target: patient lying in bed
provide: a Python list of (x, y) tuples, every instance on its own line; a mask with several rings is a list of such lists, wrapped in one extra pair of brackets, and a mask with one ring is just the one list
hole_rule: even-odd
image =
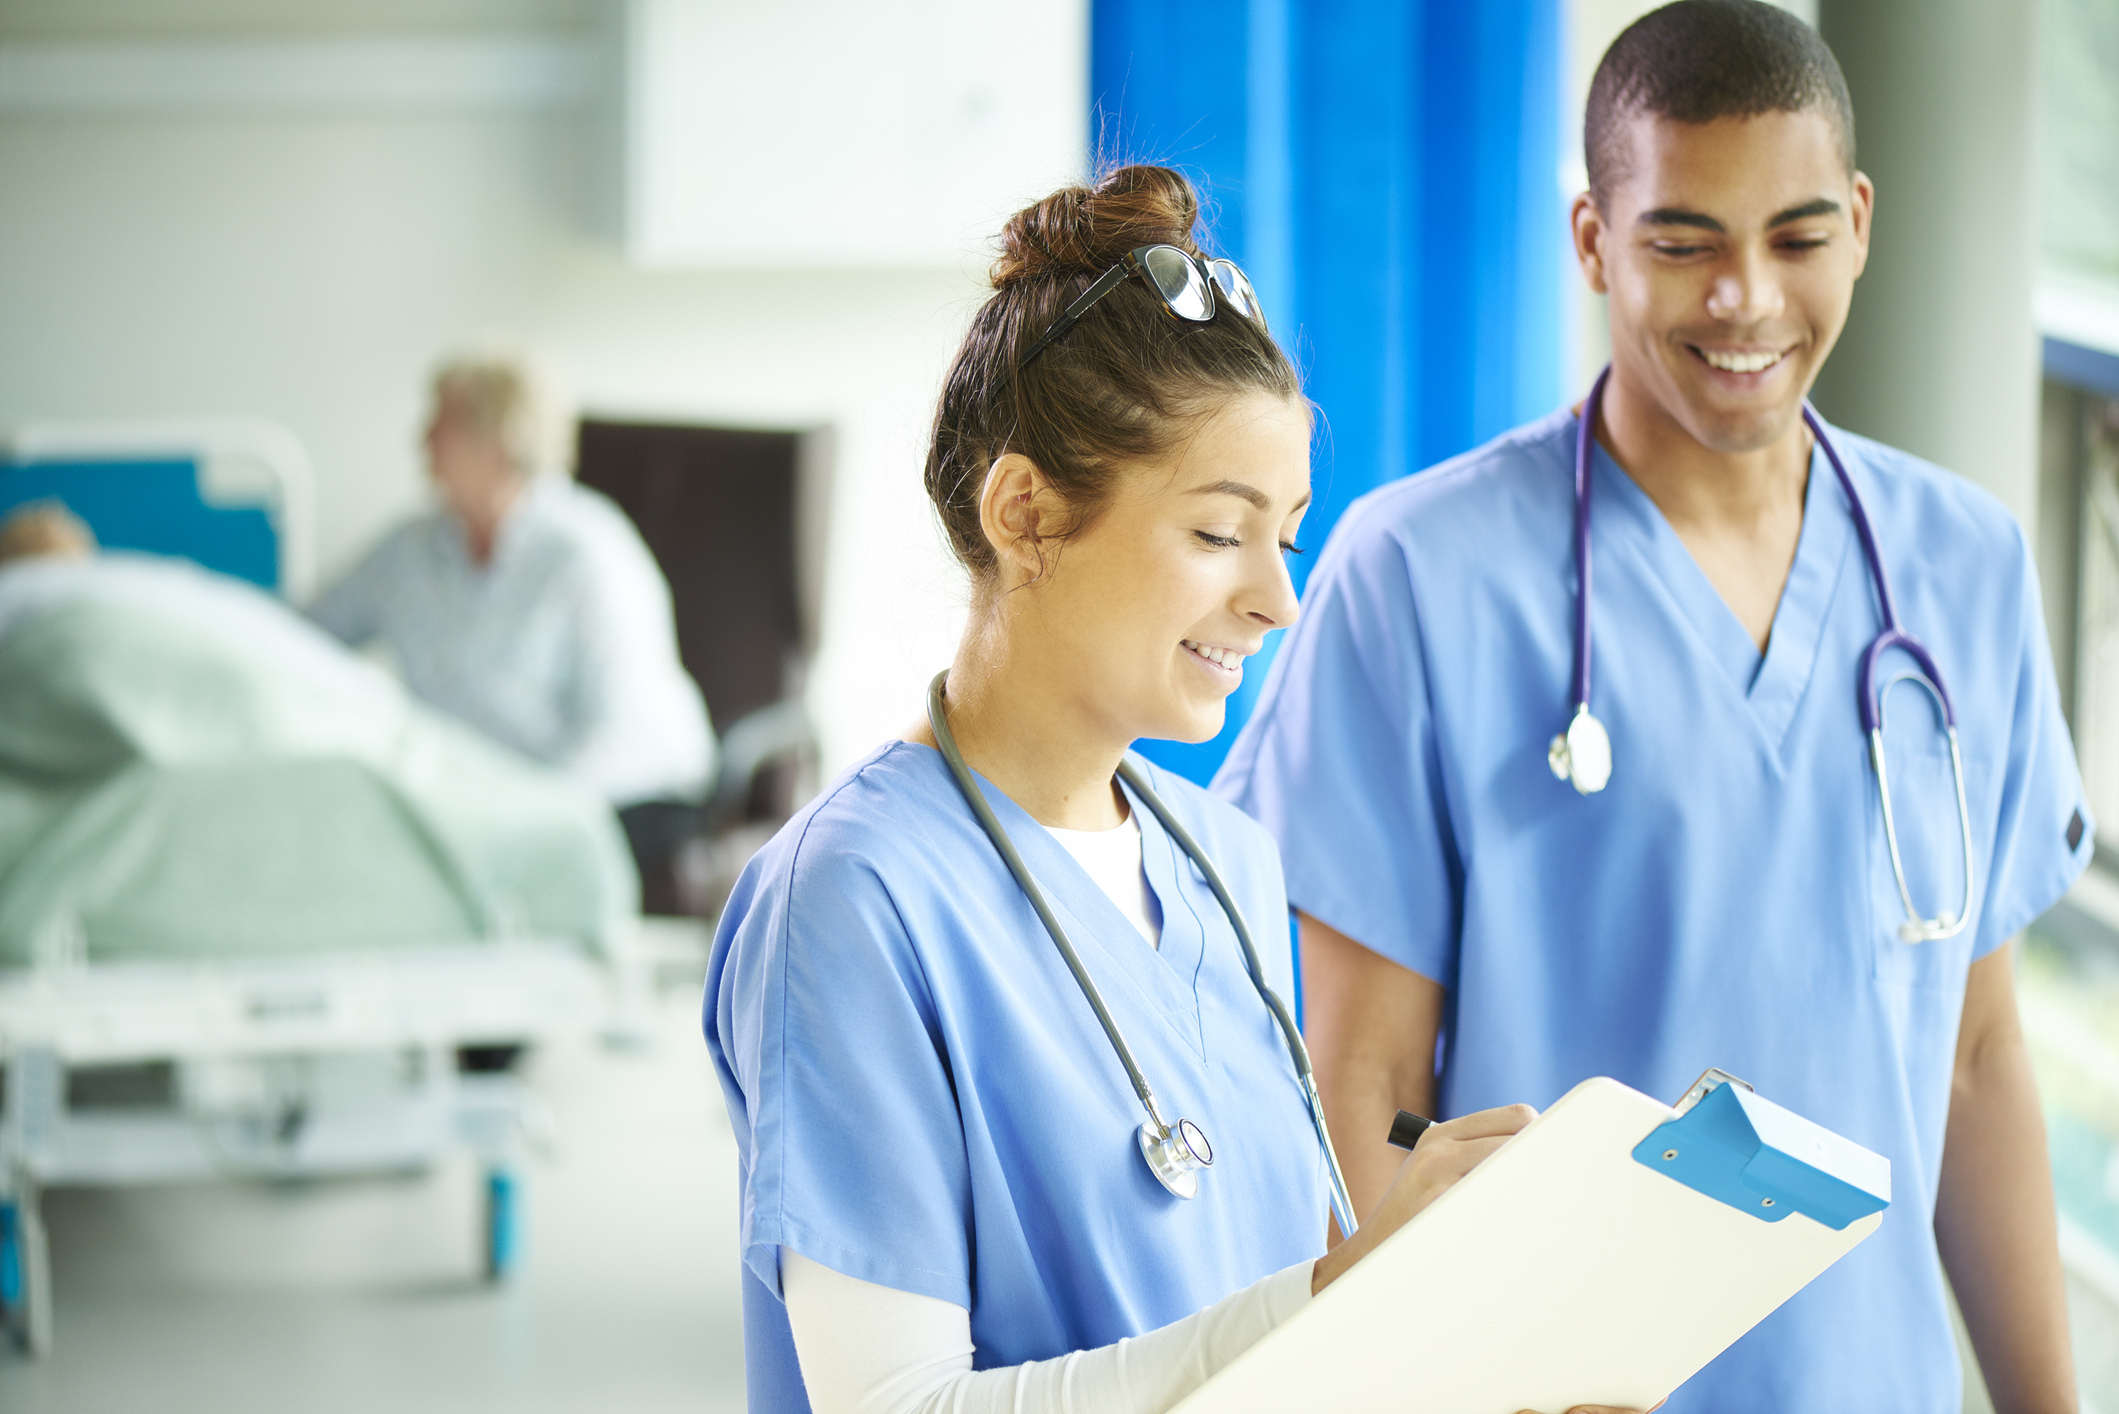
[(635, 910), (636, 878), (609, 807), (578, 786), (411, 702), (393, 680), (248, 584), (161, 556), (97, 554), (85, 528), (59, 508), (41, 505), (0, 523), (0, 966), (124, 958), (224, 956), (448, 945), (519, 936), (602, 945)]

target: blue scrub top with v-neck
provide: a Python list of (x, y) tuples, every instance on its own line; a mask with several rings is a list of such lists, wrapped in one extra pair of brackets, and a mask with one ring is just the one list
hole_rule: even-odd
[[(747, 1374), (752, 1411), (807, 1410), (779, 1286), (778, 1251), (786, 1247), (846, 1275), (967, 1307), (978, 1369), (1010, 1365), (1108, 1344), (1164, 1325), (1323, 1250), (1326, 1206), (1322, 1156), (1282, 1037), (1248, 976), (1234, 932), (1201, 875), (1151, 811), (1132, 803), (1163, 931), (1154, 949), (1059, 843), (990, 782), (979, 783), (1095, 980), (1168, 1115), (1197, 1120), (1216, 1151), (1194, 1200), (1175, 1199), (1148, 1172), (1134, 1135), (1145, 1114), (1116, 1055), (1047, 933), (931, 747), (898, 742), (857, 763), (774, 837), (745, 870), (721, 918), (707, 981), (704, 1026), (740, 1148)], [(1219, 868), (1261, 947), (1268, 981), (1285, 999), (1293, 987), (1283, 885), (1272, 843), (1256, 823), (1182, 779), (1135, 761)]]
[[(1952, 939), (1908, 946), (1856, 705), (1856, 660), (1880, 627), (1879, 609), (1843, 491), (1821, 453), (1812, 457), (1800, 540), (1763, 655), (1645, 492), (1599, 448), (1592, 471), (1593, 707), (1611, 733), (1614, 774), (1603, 793), (1584, 797), (1549, 772), (1547, 745), (1571, 714), (1574, 416), (1563, 412), (1359, 501), (1335, 529), (1258, 704), (1215, 786), (1278, 838), (1293, 906), (1449, 989), (1439, 1056), (1441, 1109), (1446, 1116), (1519, 1100), (1546, 1106), (1583, 1078), (1603, 1074), (1670, 1101), (1709, 1065), (1747, 1077), (1766, 1095), (1890, 1158), (1894, 1200), (1880, 1231), (1673, 1396), (1669, 1411), (1956, 1411), (1960, 1381), (1931, 1226), (1966, 969), (2055, 902), (2087, 860), (2094, 835), (2057, 698), (2033, 565), (2020, 527), (1995, 500), (1963, 480), (1868, 439), (1833, 432), (1872, 521), (1903, 625), (1930, 647), (1953, 695), (1964, 751), (1978, 893), (1972, 925)], [(1961, 901), (1962, 853), (1946, 745), (1922, 690), (1905, 684), (1889, 695), (1887, 751), (1898, 830), (1916, 903), (1930, 914)]]

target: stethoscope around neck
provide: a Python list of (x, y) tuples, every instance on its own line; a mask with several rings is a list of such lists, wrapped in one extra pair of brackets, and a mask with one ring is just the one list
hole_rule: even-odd
[[(1906, 943), (1948, 939), (1962, 930), (1969, 920), (1974, 897), (1973, 846), (1960, 743), (1952, 703), (1941, 673), (1928, 649), (1899, 625), (1887, 576), (1864, 505), (1832, 439), (1806, 398), (1801, 414), (1833, 469), (1845, 495), (1872, 578), (1883, 626), (1859, 659), (1857, 680), (1858, 710), (1875, 774), (1889, 856), (1906, 917), (1897, 932)], [(1927, 917), (1915, 906), (1905, 874), (1892, 805), (1884, 747), (1885, 696), (1901, 682), (1914, 682), (1928, 693), (1947, 737), (1963, 851), (1964, 893), (1960, 909)], [(1573, 534), (1577, 581), (1575, 604), (1571, 721), (1548, 745), (1548, 764), (1555, 775), (1586, 796), (1603, 790), (1612, 773), (1612, 749), (1606, 728), (1590, 710), (1591, 648), (1591, 477), (1595, 427), (1611, 370), (1608, 365), (1596, 380), (1581, 410), (1576, 437)], [(1893, 648), (1906, 653), (1920, 670), (1903, 672), (1875, 687), (1877, 664)]]
[[(945, 703), (946, 671), (931, 680), (927, 698), (928, 721), (955, 783), (1050, 936), (1110, 1043), (1148, 1117), (1135, 1132), (1140, 1153), (1157, 1181), (1175, 1197), (1190, 1199), (1199, 1192), (1199, 1174), (1215, 1162), (1212, 1147), (1201, 1127), (1188, 1118), (1169, 1119), (1087, 969), (963, 759), (948, 724)], [(1292, 1015), (1264, 978), (1257, 951), (1242, 914), (1210, 858), (1130, 762), (1121, 759), (1118, 774), (1199, 869), (1235, 931), (1249, 977), (1283, 1034), (1328, 1170), (1330, 1206), (1344, 1236), (1356, 1231), (1353, 1206), (1328, 1130), (1310, 1059)]]

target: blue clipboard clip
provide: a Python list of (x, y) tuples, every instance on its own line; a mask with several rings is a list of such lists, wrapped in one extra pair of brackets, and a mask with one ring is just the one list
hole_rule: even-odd
[(1890, 1160), (1757, 1095), (1752, 1085), (1718, 1069), (1709, 1069), (1677, 1104), (1678, 1117), (1657, 1127), (1631, 1152), (1634, 1159), (1709, 1197), (1764, 1221), (1776, 1223), (1795, 1211), (1837, 1231), (1890, 1205)]

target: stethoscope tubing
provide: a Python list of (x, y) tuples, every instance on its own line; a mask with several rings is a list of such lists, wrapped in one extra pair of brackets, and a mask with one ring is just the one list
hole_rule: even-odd
[(1259, 955), (1243, 914), (1209, 856), (1129, 760), (1121, 760), (1118, 773), (1150, 809), (1201, 872), (1235, 931), (1250, 979), (1281, 1029), (1327, 1163), (1333, 1210), (1344, 1237), (1355, 1232), (1352, 1202), (1328, 1127), (1310, 1055), (1292, 1013), (1264, 976)]
[[(1947, 939), (1967, 926), (1974, 897), (1973, 844), (1959, 738), (1953, 704), (1943, 676), (1929, 649), (1899, 624), (1886, 569), (1866, 509), (1836, 445), (1806, 397), (1800, 412), (1842, 488), (1870, 573), (1883, 626), (1859, 658), (1856, 681), (1859, 718), (1877, 780), (1885, 837), (1898, 891), (1908, 917), (1899, 932), (1909, 942)], [(1915, 681), (1928, 690), (1935, 701), (1948, 742), (1963, 851), (1965, 888), (1961, 912), (1928, 919), (1914, 904), (1904, 870), (1890, 794), (1883, 742), (1884, 692), (1903, 679)], [(1570, 688), (1575, 713), (1588, 715), (1591, 684), (1591, 554), (1590, 515), (1594, 433), (1612, 368), (1607, 363), (1594, 382), (1578, 421), (1574, 475), (1575, 503), (1573, 533), (1577, 575), (1573, 669)], [(1884, 654), (1894, 649), (1907, 653), (1922, 671), (1895, 678), (1880, 691), (1875, 686), (1877, 667)]]
[(1048, 932), (1105, 1033), (1141, 1103), (1158, 1126), (1169, 1128), (1152, 1088), (1138, 1064), (1131, 1049), (1075, 948), (979, 787), (954, 740), (943, 705), (946, 672), (937, 675), (929, 687), (930, 723), (956, 784)]
[[(964, 760), (948, 724), (945, 703), (946, 671), (933, 678), (928, 689), (929, 722), (955, 783), (1047, 931), (1092, 1010), (1152, 1122), (1165, 1134), (1171, 1129), (1154, 1092), (1085, 965)], [(1121, 760), (1118, 773), (1200, 870), (1235, 931), (1248, 975), (1283, 1034), (1326, 1163), (1331, 1210), (1344, 1236), (1357, 1229), (1352, 1200), (1329, 1133), (1309, 1054), (1290, 1011), (1265, 978), (1254, 941), (1243, 914), (1209, 856), (1130, 761)]]
[(1608, 364), (1595, 380), (1579, 418), (1574, 475), (1574, 499), (1573, 545), (1576, 563), (1577, 589), (1574, 608), (1574, 655), (1570, 686), (1571, 706), (1577, 713), (1587, 711), (1590, 697), (1592, 635), (1590, 622), (1592, 569), (1590, 523), (1592, 452), (1594, 430), (1611, 370)]

